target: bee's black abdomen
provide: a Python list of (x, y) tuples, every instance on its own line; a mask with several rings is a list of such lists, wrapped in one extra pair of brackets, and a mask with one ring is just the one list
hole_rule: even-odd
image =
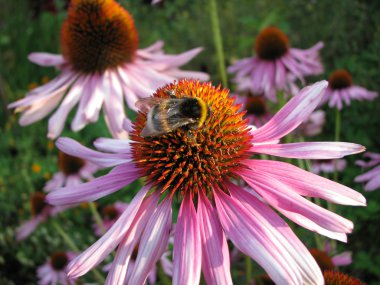
[(189, 98), (189, 99), (184, 100), (180, 106), (180, 112), (184, 117), (191, 118), (200, 118), (201, 116), (201, 111), (202, 113), (201, 107), (198, 100), (193, 98)]

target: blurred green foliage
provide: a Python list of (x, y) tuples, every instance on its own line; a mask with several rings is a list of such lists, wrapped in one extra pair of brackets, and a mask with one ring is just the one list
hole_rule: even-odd
[[(29, 194), (42, 189), (48, 177), (57, 171), (57, 150), (48, 148), (46, 136), (47, 119), (24, 128), (17, 126), (16, 116), (5, 108), (8, 103), (24, 96), (30, 83), (40, 83), (44, 76), (54, 78), (56, 71), (50, 68), (42, 68), (27, 61), (27, 54), (34, 51), (59, 52), (59, 29), (65, 17), (64, 1), (55, 1), (57, 13), (44, 12), (36, 16), (26, 0), (0, 1), (0, 206), (0, 284), (36, 284), (35, 269), (42, 264), (51, 252), (65, 247), (59, 236), (48, 222), (38, 228), (34, 234), (24, 242), (16, 242), (14, 236), (15, 228), (30, 217)], [(308, 1), (296, 0), (281, 1), (249, 0), (218, 0), (219, 13), (227, 66), (235, 59), (252, 55), (254, 38), (261, 29), (269, 25), (276, 25), (287, 33), (293, 46), (307, 48), (319, 41), (326, 43), (321, 55), (327, 72), (318, 78), (310, 78), (309, 82), (328, 77), (329, 73), (336, 68), (346, 68), (353, 74), (354, 82), (371, 90), (380, 91), (380, 2), (367, 0), (347, 0), (343, 1), (313, 0)], [(206, 50), (184, 68), (208, 71), (216, 85), (220, 80), (217, 70), (217, 60), (213, 43), (207, 1), (200, 0), (188, 1), (184, 0), (168, 1), (158, 6), (150, 6), (148, 1), (130, 1), (122, 0), (122, 4), (133, 14), (140, 38), (140, 47), (145, 47), (160, 39), (165, 40), (165, 52), (178, 53), (202, 45)], [(380, 229), (380, 191), (365, 194), (368, 200), (368, 208), (338, 207), (337, 211), (355, 222), (355, 229), (347, 245), (339, 244), (339, 250), (352, 250), (354, 263), (343, 270), (371, 284), (380, 284), (380, 240), (378, 236)], [(380, 104), (378, 99), (373, 102), (354, 102), (342, 112), (342, 140), (364, 144), (369, 151), (380, 152)], [(96, 239), (92, 234), (90, 211), (83, 206), (64, 213), (57, 219), (83, 249)], [(96, 137), (109, 136), (103, 121), (88, 127), (79, 134), (71, 133), (67, 124), (63, 135), (75, 138), (89, 146)], [(353, 164), (360, 156), (348, 157), (348, 167), (340, 178), (342, 183), (362, 192), (362, 186), (353, 183), (353, 178), (362, 171)], [(129, 201), (138, 187), (134, 185), (102, 200), (101, 204), (118, 200)], [(327, 125), (319, 140), (334, 140), (334, 110), (327, 110)], [(310, 246), (313, 242), (313, 235), (300, 230), (304, 241)], [(239, 279), (244, 271), (238, 263), (232, 275)], [(42, 167), (39, 173), (32, 172), (33, 163)]]

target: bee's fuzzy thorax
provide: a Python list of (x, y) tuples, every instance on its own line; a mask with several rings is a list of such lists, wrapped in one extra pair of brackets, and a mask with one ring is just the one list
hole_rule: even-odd
[(132, 155), (136, 164), (147, 178), (148, 182), (156, 185), (161, 192), (167, 191), (172, 195), (178, 191), (182, 192), (191, 191), (197, 192), (198, 189), (210, 189), (214, 187), (223, 188), (223, 178), (234, 176), (230, 170), (242, 167), (239, 162), (247, 156), (247, 151), (250, 147), (251, 136), (247, 127), (247, 122), (243, 118), (244, 113), (239, 112), (239, 106), (233, 104), (233, 99), (229, 97), (228, 90), (213, 86), (209, 83), (201, 83), (197, 81), (182, 80), (157, 90), (153, 97), (168, 98), (168, 93), (174, 93), (177, 98), (191, 97), (205, 103), (203, 107), (212, 111), (211, 116), (205, 111), (203, 127), (190, 131), (182, 128), (154, 137), (141, 137), (140, 133), (146, 123), (147, 113), (139, 113), (130, 136), (132, 140)]

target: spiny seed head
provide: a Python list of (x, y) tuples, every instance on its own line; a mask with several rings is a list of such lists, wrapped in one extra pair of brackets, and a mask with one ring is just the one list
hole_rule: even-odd
[(34, 193), (33, 193), (30, 199), (31, 207), (31, 212), (33, 216), (35, 216), (42, 213), (46, 206), (48, 205), (45, 200), (46, 195), (42, 192), (36, 192)]
[(275, 27), (269, 27), (260, 32), (260, 33), (257, 37), (255, 43), (255, 47), (256, 53), (259, 58), (266, 60), (274, 60), (283, 56), (287, 52), (289, 48), (289, 44), (288, 37), (279, 29)]
[(245, 103), (245, 108), (247, 111), (247, 115), (251, 115), (260, 116), (265, 115), (267, 112), (267, 108), (264, 97), (262, 96), (253, 96), (253, 95), (249, 93), (247, 96), (246, 105)]
[(109, 205), (105, 207), (104, 207), (102, 211), (101, 212), (103, 218), (105, 219), (112, 220), (116, 218), (117, 218), (118, 214), (119, 214), (117, 209), (113, 205)]
[(347, 71), (343, 69), (340, 69), (336, 70), (330, 75), (329, 80), (329, 85), (331, 89), (343, 89), (351, 86), (352, 84), (352, 75)]
[(178, 191), (182, 194), (189, 190), (194, 194), (201, 189), (209, 190), (214, 187), (219, 187), (223, 189), (223, 179), (233, 177), (232, 171), (239, 169), (241, 160), (248, 157), (247, 151), (250, 147), (251, 136), (247, 127), (247, 121), (243, 119), (244, 112), (238, 112), (240, 106), (234, 105), (234, 100), (228, 96), (229, 91), (220, 87), (215, 87), (208, 83), (201, 83), (197, 81), (182, 80), (177, 83), (167, 85), (157, 91), (153, 96), (159, 98), (169, 98), (169, 94), (175, 94), (176, 98), (193, 97), (202, 99), (210, 109), (211, 114), (206, 120), (202, 127), (192, 130), (184, 128), (179, 128), (165, 134), (153, 137), (141, 137), (140, 134), (146, 123), (147, 117), (146, 113), (139, 112), (131, 134), (133, 159), (147, 178), (147, 182), (157, 186), (162, 193), (166, 191), (172, 195)]
[(85, 162), (83, 159), (72, 156), (60, 151), (59, 150), (58, 159), (58, 165), (62, 173), (64, 173), (66, 176), (78, 174), (81, 169), (85, 164)]
[(335, 269), (335, 267), (331, 257), (327, 255), (327, 253), (323, 251), (316, 249), (309, 249), (310, 252), (319, 266), (322, 272), (326, 270), (331, 270)]
[(327, 270), (323, 272), (325, 283), (325, 285), (365, 285), (365, 283), (360, 281), (360, 280), (346, 274), (337, 271), (331, 270)]
[(112, 0), (73, 0), (69, 8), (67, 18), (63, 24), (61, 32), (61, 46), (64, 57), (69, 61), (75, 70), (84, 73), (88, 73), (103, 72), (108, 69), (116, 68), (124, 63), (132, 61), (138, 46), (138, 36), (132, 16), (119, 4)]
[(68, 258), (66, 253), (64, 252), (56, 252), (51, 255), (51, 265), (53, 268), (53, 269), (57, 271), (61, 271), (65, 268), (68, 263)]

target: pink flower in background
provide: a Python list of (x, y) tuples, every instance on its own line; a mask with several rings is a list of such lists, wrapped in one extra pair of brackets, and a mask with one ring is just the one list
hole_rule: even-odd
[(30, 202), (32, 218), (26, 222), (23, 223), (16, 231), (16, 239), (19, 241), (26, 239), (38, 226), (40, 224), (47, 220), (50, 217), (54, 216), (68, 208), (67, 206), (58, 206), (54, 207), (46, 203), (46, 195), (42, 192), (36, 192), (31, 195)]
[(341, 172), (345, 169), (347, 164), (346, 160), (342, 159), (337, 159), (333, 160), (315, 160), (312, 162), (312, 166), (311, 171), (312, 172), (316, 174), (325, 173), (334, 173), (335, 169), (339, 172)]
[(270, 101), (277, 102), (277, 92), (279, 91), (294, 95), (299, 91), (294, 81), (298, 79), (304, 82), (304, 77), (310, 75), (317, 75), (323, 73), (323, 67), (319, 58), (319, 50), (324, 46), (321, 41), (309, 49), (303, 50), (296, 48), (291, 48), (287, 36), (279, 29), (275, 27), (269, 27), (260, 32), (255, 41), (255, 47), (256, 55), (252, 57), (246, 58), (236, 61), (233, 65), (228, 68), (228, 72), (237, 74), (233, 80), (237, 85), (237, 91), (246, 91), (248, 90), (254, 94), (264, 94)]
[(69, 262), (77, 255), (72, 252), (54, 252), (50, 257), (48, 261), (37, 269), (37, 275), (39, 280), (37, 285), (76, 285), (75, 280), (68, 278), (66, 272), (66, 267)]
[(326, 89), (325, 94), (321, 102), (321, 104), (328, 102), (328, 106), (331, 108), (338, 108), (340, 111), (345, 103), (346, 106), (350, 105), (351, 100), (372, 100), (379, 95), (375, 92), (369, 91), (362, 87), (353, 84), (352, 79), (352, 75), (348, 71), (341, 69), (333, 71), (329, 78), (329, 87)]
[(248, 93), (244, 95), (240, 95), (236, 94), (231, 96), (235, 98), (235, 104), (242, 104), (241, 110), (246, 112), (244, 118), (248, 119), (248, 124), (252, 125), (256, 127), (259, 127), (263, 125), (271, 119), (272, 115), (269, 111), (263, 95), (255, 96), (248, 92)]
[[(102, 208), (100, 212), (102, 219), (104, 230), (108, 230), (117, 220), (120, 216), (127, 208), (128, 204), (126, 203), (121, 202), (117, 202), (112, 205), (108, 205)], [(100, 236), (103, 234), (102, 229), (100, 229), (98, 225), (95, 222), (94, 226), (96, 236)]]
[(89, 1), (80, 0), (71, 3), (67, 18), (62, 27), (61, 34), (61, 47), (64, 54), (60, 55), (45, 53), (33, 53), (28, 56), (31, 61), (42, 66), (53, 66), (60, 70), (60, 74), (54, 79), (46, 84), (31, 91), (23, 98), (8, 106), (22, 113), (19, 123), (24, 126), (31, 124), (45, 117), (59, 106), (49, 120), (48, 127), (48, 137), (54, 139), (59, 136), (63, 129), (68, 115), (73, 108), (78, 105), (75, 117), (71, 123), (71, 129), (78, 132), (89, 123), (98, 121), (99, 113), (102, 108), (108, 128), (114, 137), (127, 138), (127, 132), (123, 127), (123, 123), (126, 118), (124, 107), (124, 99), (131, 110), (135, 108), (135, 102), (140, 98), (151, 96), (157, 88), (178, 78), (197, 78), (205, 81), (210, 77), (203, 72), (184, 71), (178, 68), (187, 63), (200, 52), (202, 48), (193, 49), (178, 55), (166, 55), (162, 50), (163, 42), (159, 41), (151, 46), (144, 49), (138, 49), (138, 35), (131, 15), (117, 3), (113, 0), (99, 1), (101, 0)]
[[(303, 89), (263, 126), (253, 131), (249, 128), (233, 99), (228, 96), (228, 89), (214, 88), (211, 84), (183, 80), (157, 90), (153, 97), (166, 98), (172, 93), (179, 98), (190, 95), (204, 101), (211, 111), (201, 128), (192, 130), (190, 138), (187, 128), (179, 128), (159, 136), (145, 137), (140, 136), (148, 115), (144, 112), (139, 112), (129, 140), (97, 139), (94, 144), (99, 151), (91, 150), (68, 138), (60, 138), (57, 142), (58, 148), (71, 155), (86, 159), (100, 166), (114, 167), (108, 174), (76, 187), (67, 187), (48, 193), (49, 204), (60, 205), (92, 201), (111, 194), (141, 177), (145, 177), (145, 184), (113, 226), (96, 242), (69, 264), (67, 273), (71, 277), (81, 277), (101, 262), (117, 247), (116, 254), (105, 284), (142, 284), (167, 247), (172, 220), (172, 203), (180, 205), (174, 238), (173, 259), (173, 284), (199, 284), (202, 269), (206, 284), (232, 284), (227, 238), (242, 252), (257, 261), (276, 284), (323, 284), (323, 276), (317, 264), (307, 249), (282, 219), (270, 206), (299, 225), (328, 237), (347, 242), (347, 234), (353, 230), (352, 222), (313, 203), (304, 197), (320, 198), (336, 204), (363, 206), (367, 202), (361, 194), (347, 187), (284, 162), (272, 160), (252, 159), (252, 154), (264, 154), (297, 159), (335, 159), (363, 151), (364, 147), (356, 144), (337, 142), (314, 142), (279, 144), (278, 141), (296, 128), (309, 116), (319, 103), (328, 82), (320, 82)], [(248, 191), (231, 182), (240, 177), (252, 188)], [(138, 244), (138, 250), (132, 272), (129, 268), (132, 255)], [(259, 194), (266, 203), (254, 196)]]
[(88, 161), (75, 157), (66, 154), (62, 152), (59, 152), (58, 157), (58, 164), (60, 171), (55, 174), (52, 179), (47, 182), (44, 188), (45, 191), (49, 192), (58, 188), (65, 186), (72, 186), (77, 185), (83, 182), (83, 180), (88, 180), (93, 179), (93, 175), (99, 168), (98, 166)]
[(298, 128), (294, 130), (293, 135), (305, 137), (312, 137), (318, 135), (322, 132), (323, 126), (325, 125), (326, 119), (325, 112), (322, 110), (317, 110), (310, 114), (310, 115)]
[(355, 182), (362, 183), (362, 182), (366, 182), (364, 189), (366, 191), (372, 191), (377, 189), (380, 188), (380, 153), (367, 152), (363, 155), (371, 160), (367, 162), (362, 160), (357, 161), (356, 164), (364, 168), (369, 168), (375, 166), (373, 169), (365, 173), (360, 175), (355, 178)]
[(342, 266), (346, 266), (351, 264), (352, 262), (352, 252), (350, 251), (345, 251), (338, 254), (333, 251), (332, 247), (330, 242), (325, 242), (325, 247), (324, 251), (330, 256), (331, 256), (333, 264), (337, 267)]

